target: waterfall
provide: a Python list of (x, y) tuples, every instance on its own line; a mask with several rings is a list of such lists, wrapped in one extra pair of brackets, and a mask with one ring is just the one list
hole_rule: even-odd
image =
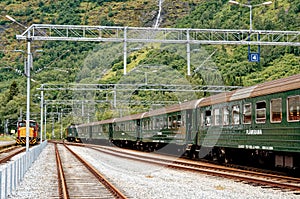
[(154, 28), (158, 28), (159, 27), (160, 15), (161, 17), (162, 4), (164, 0), (159, 0), (159, 4), (157, 5), (159, 5), (159, 9), (156, 21), (154, 27)]

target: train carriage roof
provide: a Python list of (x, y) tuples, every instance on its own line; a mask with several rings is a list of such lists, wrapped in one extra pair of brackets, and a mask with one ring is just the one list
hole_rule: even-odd
[(161, 115), (173, 112), (178, 112), (183, 110), (194, 109), (196, 108), (199, 103), (202, 99), (197, 99), (195, 100), (189, 101), (178, 104), (173, 105), (166, 107), (154, 110), (152, 110), (148, 112), (140, 113), (132, 115), (130, 115), (120, 118), (118, 118), (114, 121), (116, 122), (120, 122), (129, 120), (133, 120), (145, 118), (154, 116), (159, 115)]
[(115, 122), (119, 122), (123, 121), (132, 120), (141, 119), (145, 113), (137, 113), (139, 114), (130, 115), (119, 118), (116, 119)]
[(89, 123), (77, 125), (77, 127), (80, 127), (93, 126), (95, 125), (106, 124), (112, 123), (117, 119), (113, 118), (111, 119), (110, 119), (99, 121)]
[(298, 74), (285, 78), (271, 81), (260, 84), (253, 86), (240, 89), (234, 91), (223, 93), (222, 93), (208, 97), (202, 100), (199, 104), (200, 107), (216, 104), (221, 103), (239, 100), (249, 98), (255, 97), (262, 96), (274, 93), (278, 93), (296, 89), (300, 89), (300, 74)]
[(144, 118), (153, 116), (160, 115), (168, 113), (177, 112), (184, 110), (195, 109), (197, 106), (202, 100), (203, 99), (197, 99), (195, 100), (189, 101), (177, 104), (162, 108), (154, 110), (148, 112), (143, 116)]

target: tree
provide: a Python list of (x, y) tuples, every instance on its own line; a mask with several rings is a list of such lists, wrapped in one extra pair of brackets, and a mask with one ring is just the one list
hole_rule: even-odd
[(8, 102), (12, 100), (13, 100), (14, 96), (17, 96), (19, 93), (18, 85), (17, 85), (16, 81), (12, 81), (14, 82), (10, 85), (9, 93), (7, 101)]

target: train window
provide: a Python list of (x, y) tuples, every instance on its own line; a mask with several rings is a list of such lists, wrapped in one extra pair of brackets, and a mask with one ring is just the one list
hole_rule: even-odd
[(270, 119), (272, 123), (280, 123), (282, 120), (282, 99), (280, 98), (276, 99), (272, 99), (270, 102), (270, 109), (271, 115)]
[(168, 129), (171, 129), (172, 127), (172, 117), (170, 115), (168, 118)]
[(155, 128), (155, 119), (153, 117), (151, 120), (151, 130), (154, 130)]
[(173, 115), (172, 118), (172, 127), (173, 129), (177, 128), (177, 115)]
[(251, 108), (251, 103), (249, 104), (244, 104), (243, 111), (243, 123), (246, 124), (251, 124), (251, 117), (252, 113)]
[(157, 131), (160, 127), (160, 118), (155, 118), (155, 128)]
[(133, 130), (132, 127), (132, 122), (130, 121), (127, 126), (128, 130), (128, 131), (132, 131)]
[(26, 122), (20, 122), (19, 125), (19, 127), (26, 127)]
[(222, 120), (223, 125), (229, 125), (229, 107), (225, 106), (227, 107), (223, 107), (222, 111), (223, 109), (223, 111), (222, 117), (223, 115)]
[(148, 118), (147, 123), (147, 130), (150, 130), (150, 120)]
[(206, 110), (205, 113), (205, 124), (206, 126), (210, 126), (211, 124), (211, 110)]
[(288, 114), (288, 119), (289, 123), (291, 121), (299, 121), (300, 119), (300, 96), (291, 96), (293, 97), (289, 97), (287, 98)]
[(163, 126), (164, 130), (166, 128), (168, 128), (168, 126), (167, 117), (165, 115), (163, 118)]
[(181, 125), (181, 115), (173, 115), (172, 118), (172, 128), (175, 129), (179, 128)]
[(121, 127), (120, 130), (123, 131), (125, 130), (125, 124), (123, 123), (121, 123)]
[(159, 119), (158, 117), (158, 121), (157, 128), (158, 130), (163, 128), (163, 119), (161, 116)]
[(265, 123), (266, 121), (266, 102), (264, 101), (259, 101), (261, 102), (257, 102), (256, 105), (256, 123)]
[(220, 117), (220, 109), (214, 109), (213, 112), (213, 124), (216, 125), (220, 125), (221, 124)]
[(149, 118), (147, 122), (147, 128), (148, 130), (152, 130), (152, 120)]
[(240, 109), (238, 105), (234, 105), (233, 107), (232, 105), (232, 119), (233, 119), (232, 121), (234, 125), (240, 124)]
[(150, 125), (150, 121), (148, 120), (146, 120), (146, 129), (149, 130)]
[(180, 128), (181, 124), (182, 126), (181, 116), (182, 115), (177, 115), (176, 128)]

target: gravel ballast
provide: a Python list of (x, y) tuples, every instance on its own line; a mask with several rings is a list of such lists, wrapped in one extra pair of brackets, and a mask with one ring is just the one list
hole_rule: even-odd
[[(201, 198), (210, 199), (220, 198), (224, 199), (245, 198), (251, 199), (264, 198), (268, 198), (272, 199), (277, 198), (283, 199), (290, 198), (300, 199), (300, 196), (289, 192), (284, 192), (280, 190), (276, 190), (269, 188), (263, 188), (259, 186), (254, 186), (226, 179), (206, 175), (193, 172), (186, 172), (159, 166), (122, 158), (115, 157), (87, 148), (76, 147), (72, 146), (71, 149), (78, 153), (103, 174), (122, 191), (130, 198), (141, 199), (167, 199), (182, 198), (197, 199)], [(14, 190), (9, 198), (17, 199), (24, 198), (57, 198), (58, 194), (57, 187), (57, 174), (54, 148), (53, 144), (48, 144), (39, 157), (37, 161), (33, 163), (32, 167), (26, 172), (25, 177), (16, 190)]]
[(147, 198), (151, 199), (158, 198), (168, 198), (172, 199), (177, 198), (226, 198), (230, 199), (235, 198), (273, 198), (300, 198), (300, 196), (290, 193), (268, 188), (263, 188), (232, 181), (232, 180), (215, 177), (192, 172), (185, 172), (164, 167), (143, 163), (137, 161), (117, 158), (112, 156), (97, 152), (91, 149), (85, 148), (72, 147), (72, 149), (87, 159), (90, 163), (111, 180), (117, 184), (119, 188), (125, 191), (126, 194), (132, 198), (138, 198), (142, 199)]

